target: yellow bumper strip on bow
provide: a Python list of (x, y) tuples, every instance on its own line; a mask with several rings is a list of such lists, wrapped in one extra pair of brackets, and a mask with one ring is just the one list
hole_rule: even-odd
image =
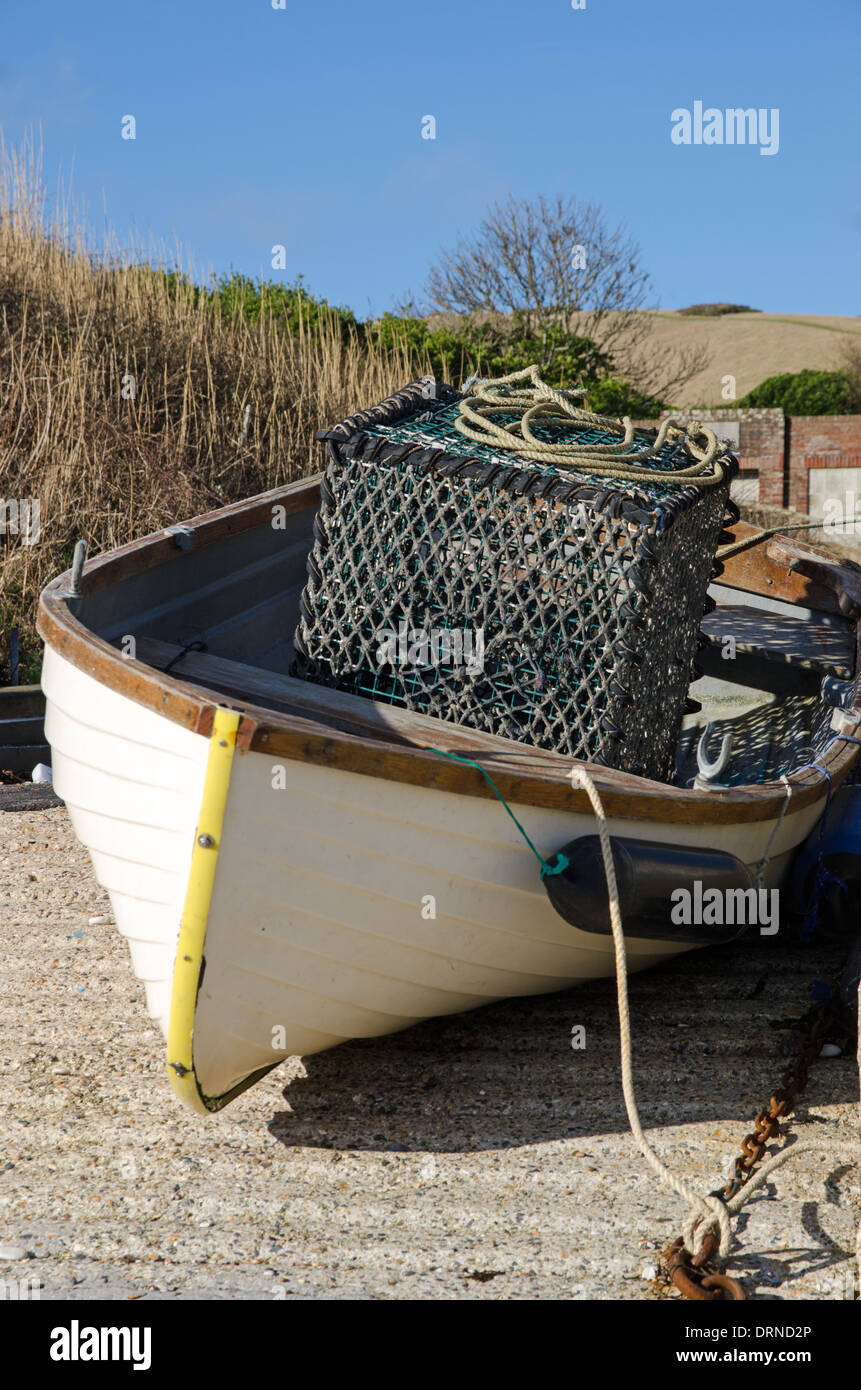
[(167, 1070), (174, 1092), (184, 1105), (202, 1114), (218, 1109), (231, 1097), (209, 1098), (201, 1092), (194, 1069), (193, 1050), (194, 1017), (203, 961), (206, 930), (223, 827), (237, 732), (240, 720), (239, 712), (219, 707), (216, 711), (210, 740), (204, 785), (175, 959), (167, 1049)]

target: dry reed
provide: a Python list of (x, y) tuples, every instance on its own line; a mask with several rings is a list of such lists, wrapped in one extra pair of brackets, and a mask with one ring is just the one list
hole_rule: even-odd
[(118, 251), (115, 242), (96, 247), (61, 186), (49, 212), (39, 148), (32, 142), (15, 151), (0, 145), (0, 504), (38, 498), (42, 536), (35, 545), (6, 526), (0, 537), (0, 684), (9, 626), (21, 628), (26, 678), (35, 679), (41, 653), (33, 622), (39, 590), (49, 579), (68, 566), (76, 539), (85, 536), (92, 555), (177, 521), (315, 471), (322, 457), (313, 437), (318, 429), (388, 394), (428, 367), (404, 350), (383, 350), (346, 331), (335, 313), (301, 319), (292, 333), (265, 311), (254, 322), (196, 291), (192, 278), (166, 275), (160, 256)]

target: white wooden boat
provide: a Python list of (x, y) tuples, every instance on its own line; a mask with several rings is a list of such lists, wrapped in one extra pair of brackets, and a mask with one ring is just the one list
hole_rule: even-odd
[[(43, 680), (55, 783), (111, 901), (152, 1014), (166, 1035), (168, 1075), (180, 1099), (200, 1112), (216, 1110), (288, 1055), (315, 1053), (347, 1039), (389, 1033), (431, 1016), (459, 1012), (503, 997), (552, 991), (614, 971), (610, 936), (578, 929), (553, 911), (527, 847), (480, 772), (430, 749), (478, 758), (543, 854), (596, 830), (588, 799), (572, 786), (568, 758), (291, 679), (292, 639), (320, 486), (311, 478), (156, 534), (90, 561), (77, 597), (66, 574), (50, 584), (41, 597), (39, 627), (46, 644)], [(721, 618), (745, 600), (730, 624), (754, 676), (700, 682), (705, 715), (753, 719), (807, 690), (816, 708), (821, 677), (843, 682), (842, 728), (855, 728), (855, 625), (861, 616), (861, 571), (779, 537), (726, 563), (712, 638), (721, 643)], [(776, 885), (823, 812), (825, 778), (810, 770), (793, 774), (791, 802), (777, 777), (710, 791), (671, 787), (612, 770), (592, 768), (614, 836), (728, 853), (752, 869), (769, 850), (764, 883)], [(692, 945), (689, 940), (640, 938), (628, 922), (628, 963), (637, 970)], [(823, 754), (834, 788), (848, 777), (859, 747), (838, 741)]]

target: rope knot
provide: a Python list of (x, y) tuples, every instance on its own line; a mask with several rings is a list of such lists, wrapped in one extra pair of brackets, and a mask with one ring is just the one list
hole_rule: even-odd
[[(692, 1207), (691, 1213), (683, 1229), (684, 1247), (695, 1255), (700, 1251), (709, 1232), (714, 1229), (718, 1231), (720, 1239), (719, 1254), (722, 1259), (726, 1259), (729, 1254), (732, 1236), (730, 1213), (724, 1201), (714, 1193), (699, 1198), (696, 1207)], [(694, 1250), (694, 1241), (699, 1235), (699, 1246)]]

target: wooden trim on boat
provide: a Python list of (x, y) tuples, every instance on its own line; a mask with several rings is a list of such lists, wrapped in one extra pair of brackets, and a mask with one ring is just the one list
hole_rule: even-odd
[[(787, 536), (776, 536), (762, 544), (726, 559), (718, 583), (830, 613), (858, 620), (861, 616), (861, 570), (853, 561), (838, 562), (834, 555)], [(738, 540), (752, 538), (761, 528), (739, 521), (732, 529)]]
[[(343, 705), (336, 711), (324, 687), (314, 687), (316, 708), (321, 715), (278, 712), (246, 700), (226, 699), (223, 694), (128, 658), (79, 623), (70, 604), (68, 571), (49, 584), (40, 597), (38, 629), (45, 642), (73, 665), (120, 694), (207, 738), (211, 735), (216, 708), (229, 704), (240, 716), (235, 745), (241, 753), (251, 749), (273, 758), (299, 761), (471, 796), (493, 797), (486, 780), (476, 769), (437, 755), (428, 744), (427, 718), (398, 708), (387, 709), (377, 732), (357, 714), (355, 732), (343, 728)], [(745, 785), (724, 792), (681, 789), (587, 763), (610, 816), (637, 820), (705, 825), (768, 820), (777, 817), (786, 797), (783, 784)], [(861, 568), (782, 537), (768, 543), (765, 556), (750, 552), (728, 559), (721, 583), (850, 617), (861, 621)], [(434, 747), (482, 761), (505, 799), (522, 804), (590, 813), (591, 805), (585, 792), (571, 787), (570, 771), (577, 764), (566, 756), (434, 720)], [(316, 507), (319, 499), (319, 474), (185, 522), (194, 535), (195, 550), (269, 522), (276, 504), (289, 514)], [(178, 557), (174, 537), (163, 530), (88, 562), (81, 584), (85, 596)], [(810, 770), (793, 775), (790, 815), (816, 802), (823, 793), (823, 777)], [(833, 746), (824, 759), (835, 789), (844, 780), (858, 757), (858, 747), (849, 743)]]

